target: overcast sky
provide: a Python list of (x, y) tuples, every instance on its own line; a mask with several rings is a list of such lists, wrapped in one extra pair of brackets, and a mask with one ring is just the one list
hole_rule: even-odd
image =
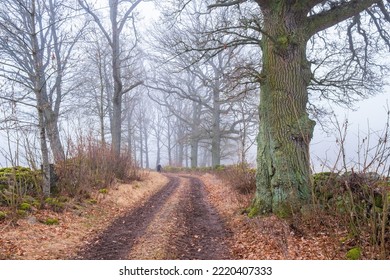
[[(370, 131), (372, 138), (372, 145), (376, 139), (374, 135), (382, 132), (385, 127), (387, 119), (387, 105), (390, 106), (390, 89), (388, 86), (382, 94), (372, 97), (357, 103), (355, 106), (356, 110), (348, 110), (335, 106), (333, 107), (338, 120), (341, 124), (348, 118), (348, 132), (346, 140), (346, 144), (347, 162), (356, 161), (357, 159), (358, 141), (359, 130), (361, 138)], [(334, 126), (332, 131), (325, 133), (317, 124), (311, 146), (312, 161), (316, 172), (321, 171), (322, 168), (321, 163), (317, 158), (318, 157), (323, 160), (327, 158), (332, 165), (337, 157), (339, 149), (335, 141), (336, 141), (337, 132)]]

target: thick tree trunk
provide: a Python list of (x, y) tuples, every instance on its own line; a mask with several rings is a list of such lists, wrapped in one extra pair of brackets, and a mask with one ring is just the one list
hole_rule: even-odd
[(309, 63), (306, 59), (306, 44), (308, 39), (305, 35), (305, 30), (299, 29), (307, 14), (296, 12), (283, 1), (269, 1), (265, 7), (261, 7), (264, 14), (264, 33), (262, 41), (263, 61), (263, 69), (260, 77), (261, 81), (261, 90), (259, 111), (260, 117), (260, 125), (258, 137), (257, 175), (257, 188), (255, 198), (252, 205), (251, 214), (257, 214), (274, 213), (280, 216), (287, 216), (297, 211), (305, 204), (309, 202), (310, 193), (310, 175), (309, 144), (312, 137), (315, 122), (309, 119), (306, 109), (308, 98), (307, 88), (310, 81), (311, 73)]

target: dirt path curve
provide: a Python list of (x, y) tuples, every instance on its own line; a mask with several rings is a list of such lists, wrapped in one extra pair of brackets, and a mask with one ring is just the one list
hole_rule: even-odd
[(198, 178), (191, 176), (172, 175), (166, 175), (170, 181), (158, 192), (152, 196), (143, 204), (118, 218), (78, 253), (76, 259), (227, 259), (231, 258), (228, 242), (229, 234), (216, 210), (208, 202), (202, 181)]

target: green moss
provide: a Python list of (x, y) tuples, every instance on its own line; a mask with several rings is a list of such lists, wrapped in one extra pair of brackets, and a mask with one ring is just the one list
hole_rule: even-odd
[(346, 259), (351, 260), (359, 260), (361, 257), (361, 249), (359, 247), (355, 247), (351, 249), (346, 253)]
[(59, 220), (56, 218), (47, 218), (43, 223), (47, 225), (57, 225), (59, 224)]
[(36, 171), (29, 169), (31, 168), (16, 166), (18, 167), (12, 167), (0, 168), (0, 191), (16, 185), (25, 188), (25, 190), (30, 189), (37, 189), (40, 185), (42, 177), (41, 175), (41, 171)]
[(284, 49), (286, 49), (288, 47), (289, 41), (288, 36), (284, 35), (285, 36), (280, 36), (277, 38), (277, 42), (279, 46), (280, 47)]
[(64, 203), (60, 201), (57, 198), (53, 198), (49, 197), (45, 199), (45, 204), (47, 205), (53, 210), (57, 212), (61, 212), (64, 208)]
[(88, 203), (91, 204), (97, 204), (97, 200), (95, 199), (89, 199), (85, 201)]
[(23, 203), (27, 203), (36, 208), (40, 208), (41, 206), (41, 202), (35, 198), (31, 196), (27, 195), (25, 196), (24, 196), (22, 201)]
[(274, 214), (278, 217), (282, 219), (284, 219), (288, 218), (292, 216), (291, 208), (289, 206), (285, 205), (279, 205), (279, 206), (275, 211), (274, 209)]
[(251, 218), (252, 218), (260, 214), (260, 210), (257, 206), (253, 205), (254, 206), (249, 206), (251, 207), (247, 208), (248, 217)]
[(7, 215), (7, 213), (3, 211), (0, 211), (0, 221), (6, 219)]
[(109, 191), (105, 188), (101, 188), (103, 189), (99, 189), (99, 193), (103, 194), (107, 194), (108, 192)]
[(70, 199), (68, 197), (64, 196), (59, 196), (57, 199), (58, 201), (64, 203), (68, 201)]
[(27, 211), (31, 210), (31, 205), (29, 203), (25, 202), (23, 204), (22, 202), (19, 206), (19, 209), (22, 210)]
[(27, 211), (19, 209), (16, 211), (17, 216), (20, 218), (26, 217), (27, 215)]
[(223, 165), (216, 165), (214, 168), (215, 171), (221, 171), (225, 170), (225, 166)]

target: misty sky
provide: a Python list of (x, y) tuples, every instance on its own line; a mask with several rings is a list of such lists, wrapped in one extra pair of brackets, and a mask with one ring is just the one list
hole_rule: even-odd
[[(347, 161), (351, 161), (356, 160), (356, 153), (358, 145), (357, 140), (358, 131), (361, 130), (361, 135), (367, 133), (369, 123), (370, 131), (373, 133), (383, 130), (385, 126), (387, 117), (386, 104), (390, 105), (390, 87), (387, 87), (382, 94), (372, 97), (355, 104), (356, 111), (347, 110), (336, 106), (332, 106), (341, 124), (347, 117), (349, 122), (349, 128), (346, 145), (347, 151)], [(337, 136), (335, 128), (330, 125), (328, 133), (322, 131), (320, 126), (317, 124), (311, 144), (312, 163), (315, 171), (322, 171), (321, 161), (327, 159), (329, 164), (333, 164), (337, 156), (338, 147), (335, 142)], [(138, 9), (143, 17), (142, 24), (146, 26), (152, 21), (158, 17), (158, 12), (153, 8), (153, 4), (144, 2), (139, 5)], [(0, 131), (0, 148), (7, 150), (7, 145), (6, 136), (4, 132)], [(255, 149), (252, 149), (252, 154), (247, 158), (254, 163), (255, 160)], [(5, 166), (6, 162), (4, 157), (0, 152), (0, 166)], [(153, 162), (154, 157), (151, 153), (151, 162)]]

